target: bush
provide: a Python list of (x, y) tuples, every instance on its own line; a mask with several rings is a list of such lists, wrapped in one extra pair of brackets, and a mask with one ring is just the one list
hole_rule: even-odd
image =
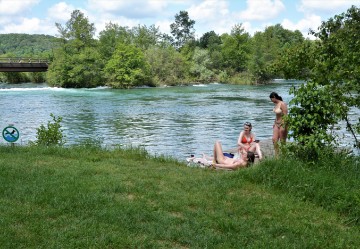
[(65, 141), (64, 136), (62, 133), (61, 125), (62, 117), (57, 117), (53, 114), (51, 112), (50, 116), (51, 116), (53, 120), (52, 124), (49, 120), (46, 128), (43, 124), (38, 128), (37, 129), (37, 133), (36, 137), (37, 139), (35, 142), (36, 145), (42, 145), (46, 146), (57, 145), (61, 146), (65, 144)]

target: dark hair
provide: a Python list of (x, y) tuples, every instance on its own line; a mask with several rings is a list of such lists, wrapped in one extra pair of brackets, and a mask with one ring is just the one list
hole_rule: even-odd
[(247, 126), (252, 127), (252, 124), (250, 122), (246, 122), (245, 121), (244, 126)]
[(277, 94), (276, 92), (272, 92), (269, 97), (272, 98), (274, 98), (278, 100), (283, 101), (282, 97)]
[(255, 159), (255, 153), (250, 151), (248, 151), (247, 154), (248, 162), (253, 163), (254, 163)]

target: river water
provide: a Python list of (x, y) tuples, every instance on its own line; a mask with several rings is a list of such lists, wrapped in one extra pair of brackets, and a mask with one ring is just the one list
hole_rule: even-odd
[[(150, 154), (171, 156), (179, 159), (183, 159), (191, 154), (199, 155), (203, 152), (211, 154), (213, 145), (216, 140), (221, 140), (224, 148), (232, 148), (236, 146), (237, 139), (245, 121), (253, 123), (253, 130), (259, 139), (270, 139), (272, 134), (272, 125), (274, 121), (273, 105), (268, 96), (273, 90), (283, 97), (285, 102), (289, 102), (292, 96), (288, 93), (291, 86), (300, 84), (299, 82), (278, 80), (271, 84), (258, 86), (214, 84), (157, 88), (141, 88), (126, 90), (120, 90), (107, 88), (85, 89), (66, 89), (49, 87), (45, 84), (33, 84), (29, 83), (17, 85), (5, 84), (0, 84), (0, 105), (3, 109), (0, 113), (0, 129), (2, 130), (10, 124), (14, 125), (19, 132), (20, 136), (17, 142), (24, 145), (36, 139), (36, 129), (42, 124), (46, 125), (51, 120), (50, 113), (63, 117), (62, 126), (66, 137), (67, 145), (76, 144), (89, 139), (101, 142), (103, 146), (109, 147), (121, 145), (126, 146), (144, 147)], [(0, 144), (7, 143), (1, 136)], [(359, 112), (355, 111), (354, 115), (359, 117)]]

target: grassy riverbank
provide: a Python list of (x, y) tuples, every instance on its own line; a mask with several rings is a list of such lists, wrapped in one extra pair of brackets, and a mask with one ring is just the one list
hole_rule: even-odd
[(183, 164), (170, 159), (152, 157), (141, 150), (115, 150), (109, 151), (84, 146), (66, 148), (16, 147), (2, 146), (0, 150), (0, 201), (1, 219), (0, 248), (358, 248), (360, 244), (360, 227), (359, 223), (360, 195), (359, 164), (354, 160), (340, 160), (330, 159), (325, 165), (305, 165), (299, 162), (283, 161), (267, 161), (254, 167), (233, 172), (190, 168)]

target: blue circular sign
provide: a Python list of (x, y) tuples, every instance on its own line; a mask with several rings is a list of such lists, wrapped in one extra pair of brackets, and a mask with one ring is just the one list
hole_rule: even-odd
[(12, 126), (9, 126), (4, 128), (2, 134), (4, 139), (8, 142), (16, 142), (18, 140), (19, 136), (19, 132), (16, 128)]

